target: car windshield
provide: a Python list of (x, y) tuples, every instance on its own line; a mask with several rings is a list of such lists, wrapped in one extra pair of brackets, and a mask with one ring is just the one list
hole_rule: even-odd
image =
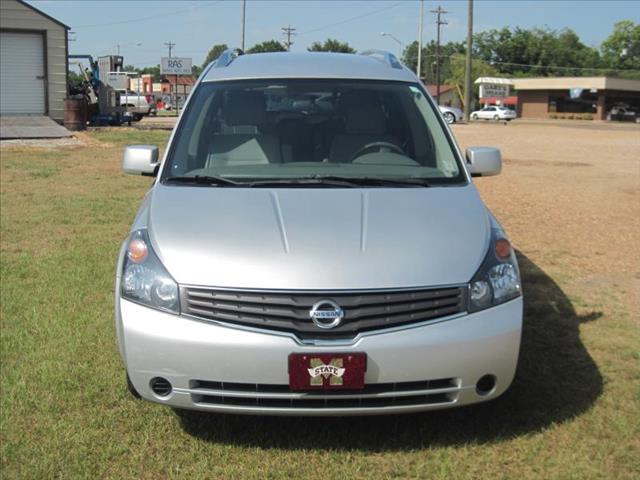
[(466, 179), (451, 140), (445, 133), (437, 112), (425, 96), (424, 90), (416, 84), (399, 82), (328, 80), (279, 80), (204, 82), (196, 89), (178, 128), (161, 177), (162, 183), (185, 177), (235, 180), (234, 186), (246, 181), (336, 178), (382, 180), (428, 180), (429, 184), (464, 183)]

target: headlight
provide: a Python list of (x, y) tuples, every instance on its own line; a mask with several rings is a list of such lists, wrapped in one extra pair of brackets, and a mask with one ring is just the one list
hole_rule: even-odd
[(473, 312), (503, 303), (521, 295), (521, 284), (518, 266), (513, 249), (501, 230), (493, 229), (490, 248), (480, 268), (469, 284), (469, 312)]
[(151, 307), (179, 314), (179, 297), (177, 284), (171, 277), (153, 251), (146, 230), (137, 230), (131, 234), (126, 252), (121, 283), (121, 296), (126, 298)]

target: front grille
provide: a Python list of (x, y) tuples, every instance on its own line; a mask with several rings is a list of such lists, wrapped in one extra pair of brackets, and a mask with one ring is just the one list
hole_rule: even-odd
[[(336, 293), (316, 292), (272, 292), (220, 290), (204, 288), (181, 287), (182, 312), (196, 317), (273, 330), (292, 332), (301, 338), (351, 338), (360, 332), (436, 319), (465, 311), (466, 289), (462, 287), (400, 291)], [(330, 300), (338, 304), (344, 311), (344, 317), (340, 325), (330, 330), (321, 329), (312, 322), (309, 315), (312, 306), (322, 300)]]
[(319, 390), (307, 392), (294, 392), (286, 385), (234, 383), (198, 380), (192, 381), (189, 391), (193, 403), (204, 405), (271, 408), (303, 409), (308, 408), (318, 409), (341, 408), (373, 408), (401, 406), (445, 404), (455, 402), (459, 391), (459, 382), (453, 378), (422, 381), (370, 384), (361, 390)]

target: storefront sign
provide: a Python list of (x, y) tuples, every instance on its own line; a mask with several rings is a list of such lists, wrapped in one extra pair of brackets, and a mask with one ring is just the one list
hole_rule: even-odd
[(505, 97), (509, 96), (509, 85), (503, 84), (486, 84), (482, 83), (479, 88), (480, 98), (493, 97)]
[(177, 75), (192, 75), (192, 59), (185, 57), (162, 57), (161, 62), (160, 73), (164, 75), (168, 74)]

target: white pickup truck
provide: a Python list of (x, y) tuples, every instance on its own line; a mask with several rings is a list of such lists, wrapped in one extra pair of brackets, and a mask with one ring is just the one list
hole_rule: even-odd
[(129, 90), (118, 90), (120, 97), (120, 105), (126, 107), (128, 112), (132, 113), (134, 120), (139, 121), (146, 115), (155, 114), (157, 111), (155, 104), (149, 102), (146, 96), (140, 95), (136, 92)]

